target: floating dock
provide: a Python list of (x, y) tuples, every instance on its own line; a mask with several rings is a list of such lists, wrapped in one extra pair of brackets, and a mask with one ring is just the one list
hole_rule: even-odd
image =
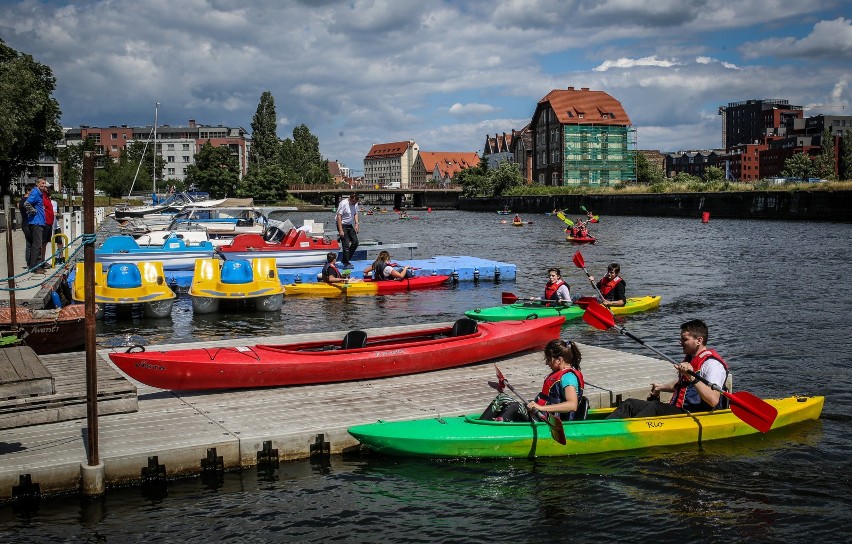
[[(143, 482), (147, 473), (170, 477), (197, 475), (209, 470), (226, 470), (272, 462), (358, 450), (360, 444), (345, 431), (349, 426), (383, 420), (391, 421), (434, 416), (450, 416), (483, 411), (496, 393), (487, 384), (496, 377), (492, 362), (393, 378), (308, 386), (208, 392), (173, 392), (154, 388), (117, 376), (108, 360), (108, 350), (99, 351), (99, 396), (120, 380), (137, 387), (138, 409), (99, 417), (100, 478), (107, 487)], [(18, 494), (37, 485), (41, 494), (79, 491), (91, 477), (93, 468), (87, 466), (86, 418), (0, 430), (0, 501), (12, 499)], [(584, 374), (588, 380), (585, 393), (592, 407), (612, 406), (622, 398), (647, 396), (649, 383), (671, 379), (671, 366), (644, 356), (582, 344)], [(517, 390), (532, 398), (547, 373), (540, 351), (499, 360), (499, 367)], [(347, 331), (331, 332), (158, 346), (163, 349), (281, 343), (342, 338)], [(46, 367), (55, 374), (59, 371), (84, 388), (85, 356), (84, 352), (40, 356)], [(404, 326), (367, 329), (371, 336), (413, 330), (422, 326)], [(124, 398), (122, 408), (132, 407), (132, 403)]]

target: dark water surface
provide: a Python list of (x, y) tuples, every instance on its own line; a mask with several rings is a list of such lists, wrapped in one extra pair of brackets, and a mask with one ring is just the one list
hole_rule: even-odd
[[(690, 318), (703, 318), (710, 326), (710, 344), (725, 356), (735, 373), (735, 387), (768, 398), (804, 393), (827, 396), (822, 419), (764, 435), (702, 445), (558, 459), (442, 462), (361, 455), (331, 458), (330, 463), (288, 462), (272, 473), (249, 469), (212, 482), (196, 479), (170, 483), (165, 494), (153, 494), (136, 488), (113, 490), (94, 502), (67, 498), (46, 499), (34, 514), (0, 506), (0, 534), (21, 542), (216, 541), (251, 542), (499, 542), (589, 541), (726, 542), (849, 541), (852, 524), (850, 437), (852, 417), (852, 357), (849, 350), (852, 292), (847, 271), (852, 253), (850, 224), (729, 220), (605, 217), (592, 229), (602, 242), (581, 248), (589, 273), (600, 275), (611, 260), (620, 262), (630, 295), (662, 294), (661, 309), (619, 320), (632, 333), (674, 357), (679, 357), (679, 324)], [(143, 341), (149, 344), (455, 320), (467, 309), (498, 305), (501, 291), (540, 297), (548, 266), (560, 266), (574, 293), (591, 294), (585, 275), (570, 262), (577, 248), (567, 244), (556, 217), (524, 216), (535, 223), (519, 228), (500, 224), (498, 214), (440, 211), (413, 213), (419, 220), (399, 221), (394, 213), (363, 217), (363, 237), (387, 242), (418, 242), (415, 259), (439, 255), (468, 255), (515, 263), (518, 267), (516, 282), (465, 284), (438, 290), (345, 300), (286, 299), (281, 313), (270, 316), (229, 314), (195, 317), (185, 296), (176, 304), (172, 320), (99, 323), (98, 339), (103, 346)], [(650, 355), (644, 348), (612, 331), (597, 331), (576, 320), (565, 326), (563, 335), (585, 343)], [(293, 214), (295, 224), (305, 217), (331, 222), (331, 212), (324, 215)], [(410, 251), (400, 249), (392, 258), (404, 262)]]

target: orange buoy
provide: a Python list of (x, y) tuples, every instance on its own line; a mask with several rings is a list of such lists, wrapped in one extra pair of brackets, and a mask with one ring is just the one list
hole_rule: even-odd
[(702, 223), (708, 223), (710, 219), (710, 213), (708, 212), (703, 212), (702, 215)]

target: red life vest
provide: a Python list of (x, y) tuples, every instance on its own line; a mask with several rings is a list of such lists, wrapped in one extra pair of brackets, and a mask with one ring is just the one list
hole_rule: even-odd
[(623, 279), (618, 276), (611, 279), (607, 276), (600, 279), (600, 288), (601, 294), (606, 295), (610, 293), (617, 285)]
[[(699, 373), (705, 361), (712, 358), (718, 360), (726, 370), (726, 375), (729, 371), (729, 366), (715, 350), (706, 347), (689, 361), (695, 373)], [(679, 408), (683, 407), (684, 402), (687, 391), (692, 386), (690, 382), (693, 378), (690, 376), (684, 376), (679, 374), (679, 379), (674, 388), (670, 404)], [(724, 381), (720, 388), (726, 391)], [(715, 409), (718, 405), (715, 407), (708, 407), (708, 409)], [(720, 397), (720, 405), (722, 400)], [(705, 404), (702, 399), (702, 403)]]
[(538, 405), (557, 404), (565, 401), (564, 391), (561, 386), (561, 378), (567, 373), (573, 373), (577, 378), (580, 390), (577, 393), (578, 400), (582, 397), (585, 384), (583, 376), (579, 370), (572, 368), (568, 368), (553, 372), (544, 380), (541, 392), (536, 396), (535, 401)]
[(560, 287), (565, 284), (563, 280), (560, 279), (555, 282), (548, 281), (545, 287), (545, 300), (557, 300), (556, 295), (557, 292)]

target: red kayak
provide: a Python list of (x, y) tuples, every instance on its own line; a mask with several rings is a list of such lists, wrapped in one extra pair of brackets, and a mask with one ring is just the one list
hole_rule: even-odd
[(570, 242), (579, 244), (582, 243), (594, 243), (598, 240), (594, 237), (590, 236), (579, 237), (575, 236), (566, 236), (566, 240)]
[(178, 390), (226, 389), (326, 383), (396, 376), (450, 368), (506, 356), (518, 352), (541, 349), (548, 341), (559, 337), (564, 318), (560, 316), (523, 321), (477, 322), (466, 318), (460, 319), (452, 326), (424, 325), (423, 329), (368, 338), (364, 331), (350, 331), (343, 340), (304, 342), (280, 345), (186, 349), (170, 351), (146, 351), (138, 345), (122, 353), (109, 353), (112, 362), (130, 377), (153, 387)]

